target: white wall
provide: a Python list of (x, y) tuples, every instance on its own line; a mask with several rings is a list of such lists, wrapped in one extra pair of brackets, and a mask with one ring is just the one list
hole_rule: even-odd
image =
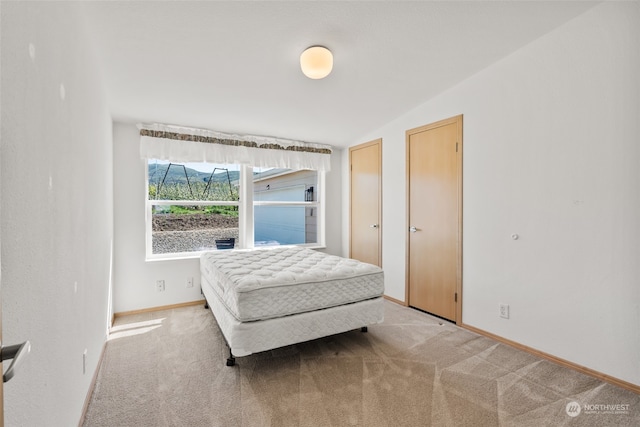
[[(114, 275), (114, 313), (195, 301), (201, 299), (199, 259), (165, 260), (145, 261), (145, 162), (139, 156), (139, 132), (135, 124), (125, 123), (115, 123), (113, 131), (114, 139)], [(339, 254), (341, 249), (341, 221), (342, 209), (340, 196), (341, 186), (341, 151), (336, 149), (332, 155), (332, 171), (326, 174), (326, 190), (327, 198), (326, 213), (327, 217), (326, 252)], [(155, 291), (155, 281), (161, 279), (165, 281), (165, 292)], [(195, 279), (194, 288), (185, 288), (188, 276)]]
[[(73, 5), (60, 3), (2, 2), (1, 31), (1, 193), (1, 229), (3, 344), (13, 344), (29, 339), (33, 349), (14, 378), (4, 385), (6, 426), (71, 426), (77, 424), (107, 333), (112, 232), (112, 168), (111, 123), (98, 69)], [(83, 374), (83, 350), (87, 348), (87, 371)]]
[[(388, 296), (404, 301), (406, 217), (405, 176), (405, 130), (460, 114), (464, 115), (463, 188), (463, 322), (487, 331), (627, 381), (640, 385), (640, 221), (640, 143), (640, 49), (640, 3), (607, 2), (594, 8), (455, 87), (357, 141), (352, 145), (383, 137), (383, 262)], [(348, 251), (348, 179), (344, 179), (343, 254)], [(511, 320), (498, 318), (498, 303), (511, 304)], [(343, 159), (343, 172), (348, 178), (347, 159)], [(518, 232), (520, 239), (514, 242), (509, 236)]]

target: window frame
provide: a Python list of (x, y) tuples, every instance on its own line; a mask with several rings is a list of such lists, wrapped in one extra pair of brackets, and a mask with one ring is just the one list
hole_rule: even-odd
[[(238, 214), (239, 241), (236, 249), (230, 250), (254, 249), (254, 206), (288, 206), (311, 207), (316, 208), (318, 217), (317, 222), (317, 242), (291, 245), (282, 245), (282, 247), (293, 246), (298, 246), (316, 249), (322, 249), (326, 247), (325, 238), (325, 172), (317, 169), (317, 201), (294, 201), (290, 202), (276, 201), (253, 201), (253, 167), (246, 165), (240, 165), (239, 186), (239, 201), (166, 200), (155, 200), (149, 198), (149, 160), (155, 159), (145, 159), (145, 245), (146, 261), (163, 261), (175, 259), (190, 259), (199, 258), (202, 254), (212, 250), (153, 254), (152, 217), (152, 206), (159, 206), (238, 206)], [(274, 246), (260, 246), (258, 248), (265, 248)]]

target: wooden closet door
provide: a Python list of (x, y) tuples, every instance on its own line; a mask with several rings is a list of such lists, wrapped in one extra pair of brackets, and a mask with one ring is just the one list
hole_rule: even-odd
[(350, 257), (358, 260), (382, 267), (381, 250), (381, 210), (382, 206), (381, 183), (381, 149), (382, 139), (373, 141), (350, 148)]
[(414, 307), (453, 321), (461, 321), (458, 311), (458, 291), (461, 285), (461, 160), (461, 116), (423, 127), (407, 131), (408, 207), (408, 304)]

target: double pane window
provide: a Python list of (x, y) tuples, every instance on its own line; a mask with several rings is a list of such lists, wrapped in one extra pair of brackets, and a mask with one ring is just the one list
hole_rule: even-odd
[[(238, 165), (203, 163), (174, 163), (157, 160), (148, 160), (147, 197), (147, 258), (158, 258), (194, 256), (203, 251), (278, 245), (300, 245), (319, 246), (323, 244), (322, 231), (322, 211), (320, 192), (324, 175), (318, 171), (265, 168), (253, 168)], [(241, 200), (241, 194), (247, 194), (246, 200)]]

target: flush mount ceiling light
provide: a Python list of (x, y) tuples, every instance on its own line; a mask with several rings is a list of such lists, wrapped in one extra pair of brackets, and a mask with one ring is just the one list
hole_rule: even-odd
[(302, 72), (308, 77), (312, 79), (321, 79), (327, 76), (332, 71), (333, 63), (333, 57), (331, 51), (322, 46), (311, 46), (302, 53), (300, 57), (300, 63)]

